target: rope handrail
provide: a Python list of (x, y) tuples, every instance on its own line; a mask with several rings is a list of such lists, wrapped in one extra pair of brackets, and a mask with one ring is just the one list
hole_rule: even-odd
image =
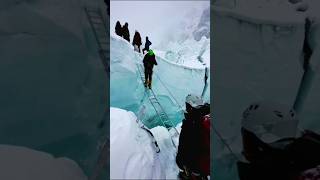
[(222, 143), (234, 157), (235, 159), (239, 161), (239, 159), (235, 153), (234, 153), (232, 149), (224, 139), (221, 134), (222, 133), (218, 133), (220, 132), (213, 126), (213, 130), (215, 131), (213, 131), (218, 137)]
[[(158, 100), (153, 90), (151, 88), (150, 91), (152, 95), (152, 98), (150, 97), (150, 94), (148, 95), (149, 99), (150, 102), (153, 107), (154, 108), (164, 127), (167, 127), (165, 123), (165, 122), (169, 122), (170, 123), (172, 128), (174, 128), (174, 129), (177, 135), (178, 134), (179, 134), (178, 130), (175, 128), (173, 122), (171, 121), (161, 105)], [(143, 83), (143, 76), (141, 71), (141, 67), (139, 66), (143, 66), (141, 64), (137, 64), (139, 73), (142, 81)], [(155, 103), (159, 105), (160, 111), (162, 111), (162, 113), (155, 107)], [(163, 114), (168, 121), (164, 120), (161, 114)], [(152, 102), (152, 100), (150, 99), (154, 98), (156, 102)]]
[(174, 100), (181, 110), (183, 110), (183, 108), (178, 101), (174, 96), (169, 89), (160, 78), (157, 74), (155, 74), (157, 78), (158, 78), (160, 82), (163, 86), (164, 88), (165, 86), (165, 88), (169, 93), (170, 95)]

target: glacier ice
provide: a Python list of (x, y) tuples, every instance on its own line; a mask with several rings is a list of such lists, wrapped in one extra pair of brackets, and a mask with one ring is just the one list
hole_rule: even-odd
[[(303, 46), (306, 41), (313, 51), (310, 61), (311, 69), (316, 72), (307, 96), (306, 95), (302, 110), (299, 114), (299, 127), (303, 129), (308, 128), (319, 132), (319, 127), (317, 123), (318, 114), (316, 109), (319, 100), (318, 93), (318, 60), (319, 58), (317, 45), (318, 39), (318, 16), (315, 12), (318, 7), (316, 1), (303, 1), (303, 3), (309, 3), (309, 7), (305, 12), (301, 10), (306, 6), (303, 4), (292, 4), (288, 1), (283, 0), (271, 1), (266, 1), (262, 0), (258, 1), (247, 0), (233, 1), (221, 1), (217, 0), (212, 12), (214, 17), (213, 21), (215, 25), (213, 27), (215, 50), (213, 54), (214, 65), (220, 68), (215, 69), (214, 84), (214, 102), (220, 105), (215, 107), (214, 112), (216, 119), (214, 124), (216, 129), (222, 134), (215, 134), (213, 139), (214, 145), (214, 175), (219, 178), (228, 179), (238, 179), (236, 165), (236, 161), (241, 158), (242, 142), (240, 132), (241, 115), (247, 106), (253, 102), (266, 99), (290, 106), (294, 104), (304, 71), (303, 68)], [(306, 29), (305, 25), (307, 20), (311, 21), (311, 25), (310, 29)], [(230, 152), (228, 148), (225, 144), (228, 144), (233, 152)]]
[[(173, 124), (163, 124), (148, 98), (150, 91), (145, 89), (140, 74), (143, 69), (138, 68), (142, 61), (142, 55), (133, 51), (133, 46), (121, 38), (113, 34), (110, 38), (111, 48), (110, 61), (111, 59), (110, 90), (111, 95), (110, 106), (112, 107), (110, 111), (111, 117), (111, 177), (120, 178), (132, 177), (141, 178), (155, 178), (164, 177), (168, 179), (176, 179), (179, 170), (175, 162), (176, 149), (173, 144), (178, 145), (178, 139), (172, 139), (173, 132), (169, 132), (164, 126), (175, 126), (179, 133), (185, 105), (185, 97), (189, 94), (194, 94), (201, 95), (204, 88), (205, 65), (191, 67), (168, 60), (162, 56), (161, 51), (155, 50), (156, 57), (158, 65), (154, 67), (153, 80), (153, 84), (152, 88), (164, 110)], [(143, 123), (146, 127), (150, 129), (158, 143), (161, 151), (158, 157), (150, 146), (150, 139), (146, 138), (147, 134), (140, 129), (136, 121)], [(204, 100), (209, 102), (210, 96), (209, 88), (204, 95)], [(127, 151), (122, 153), (120, 160), (118, 158), (122, 148)], [(128, 144), (131, 148), (129, 152), (126, 147)], [(208, 80), (208, 87), (210, 87), (210, 80)], [(143, 168), (143, 173), (139, 171)], [(144, 155), (140, 152), (146, 152)], [(150, 174), (151, 170), (155, 172)], [(133, 165), (135, 168), (133, 172)], [(129, 139), (137, 137), (131, 140)]]

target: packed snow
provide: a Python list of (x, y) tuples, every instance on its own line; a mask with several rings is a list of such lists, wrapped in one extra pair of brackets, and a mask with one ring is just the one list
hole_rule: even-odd
[(166, 36), (160, 42), (160, 44), (154, 47), (159, 53), (161, 57), (178, 64), (192, 68), (210, 68), (210, 11), (209, 7), (205, 8), (205, 7), (191, 10), (185, 14), (185, 17), (178, 24), (175, 31), (172, 31), (172, 29), (168, 29), (165, 33)]
[(0, 145), (0, 159), (1, 157), (0, 166), (1, 171), (0, 175), (0, 179), (7, 180), (19, 180), (23, 179), (30, 180), (58, 180), (86, 180), (88, 179), (81, 169), (77, 164), (77, 163), (67, 158), (62, 157), (56, 158), (51, 155), (50, 154), (23, 147), (7, 145)]
[(111, 135), (110, 144), (110, 178), (113, 179), (176, 179), (179, 170), (175, 163), (175, 149), (171, 140), (171, 137), (166, 128), (159, 126), (151, 130), (160, 148), (160, 153), (156, 153), (155, 146), (150, 135), (144, 130), (140, 128), (141, 124), (133, 112), (130, 112), (122, 109), (110, 107), (110, 137)]

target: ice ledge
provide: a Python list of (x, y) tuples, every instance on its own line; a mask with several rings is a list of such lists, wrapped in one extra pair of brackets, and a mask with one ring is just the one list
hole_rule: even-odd
[(291, 9), (289, 7), (285, 8), (282, 6), (277, 7), (275, 6), (271, 6), (275, 8), (273, 10), (270, 5), (270, 7), (255, 7), (251, 6), (245, 7), (237, 7), (233, 9), (217, 6), (212, 6), (212, 11), (214, 15), (223, 16), (227, 16), (231, 17), (235, 19), (241, 20), (249, 22), (256, 24), (275, 25), (278, 26), (304, 26), (305, 20), (307, 16), (306, 13), (298, 12)]

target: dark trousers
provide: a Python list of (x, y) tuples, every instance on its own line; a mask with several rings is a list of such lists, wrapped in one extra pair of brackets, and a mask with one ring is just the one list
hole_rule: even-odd
[(149, 51), (149, 47), (145, 47), (142, 51), (144, 54), (144, 51), (148, 51), (147, 52)]
[(138, 52), (141, 53), (140, 45), (133, 45), (136, 46), (138, 47)]
[(152, 69), (145, 68), (145, 82), (149, 82), (149, 84), (152, 80), (152, 73), (153, 73)]

